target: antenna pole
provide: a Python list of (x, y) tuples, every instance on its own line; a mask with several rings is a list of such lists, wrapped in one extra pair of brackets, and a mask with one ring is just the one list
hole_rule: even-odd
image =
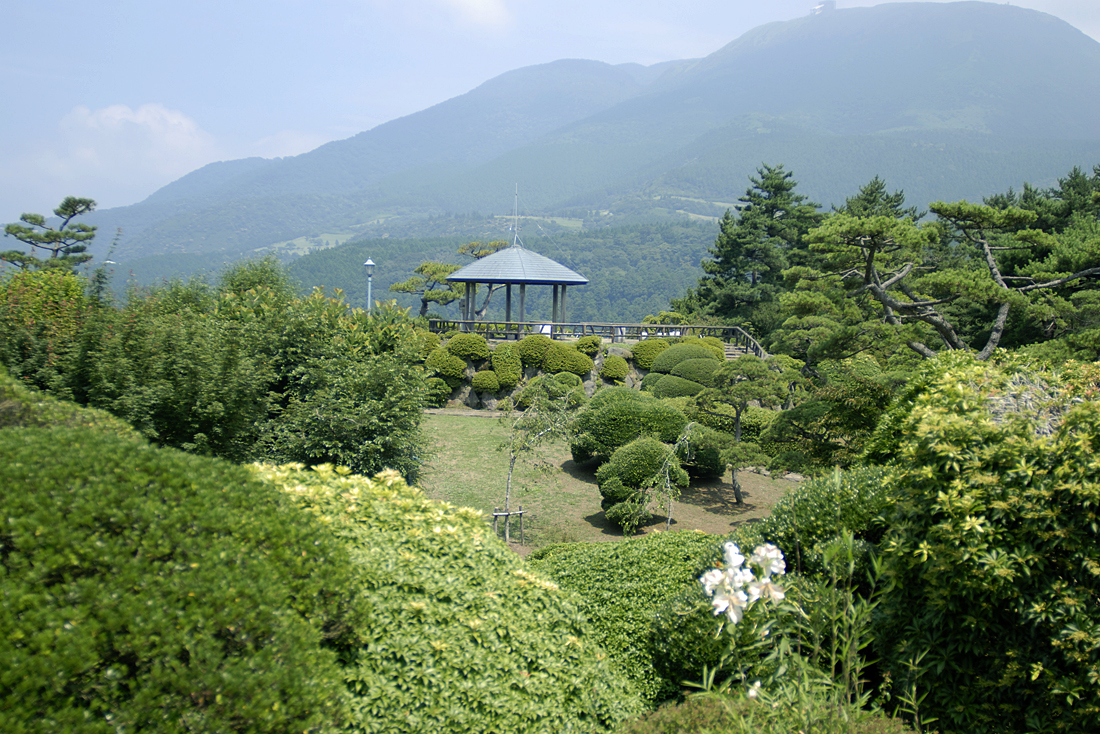
[(515, 192), (514, 215), (514, 237), (513, 246), (519, 246), (518, 225), (518, 183), (517, 181)]

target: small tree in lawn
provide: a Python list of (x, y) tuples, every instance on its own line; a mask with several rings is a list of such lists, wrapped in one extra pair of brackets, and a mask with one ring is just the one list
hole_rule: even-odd
[(743, 504), (741, 489), (737, 476), (738, 469), (756, 464), (766, 463), (770, 459), (756, 443), (742, 443), (741, 438), (741, 420), (745, 409), (752, 403), (765, 407), (778, 407), (787, 404), (793, 390), (806, 381), (799, 371), (801, 363), (785, 355), (777, 355), (764, 359), (751, 355), (745, 355), (723, 365), (713, 375), (715, 387), (704, 391), (696, 398), (699, 409), (707, 413), (724, 416), (715, 409), (720, 404), (732, 408), (734, 416), (734, 443), (723, 454), (723, 460), (731, 467), (733, 488), (737, 504)]
[(568, 439), (574, 414), (569, 410), (569, 395), (562, 390), (560, 395), (548, 389), (547, 384), (555, 381), (543, 380), (536, 386), (528, 408), (521, 413), (502, 416), (500, 423), (509, 430), (509, 437), (498, 449), (508, 451), (509, 463), (504, 504), (505, 522), (504, 527), (505, 541), (510, 542), (510, 500), (514, 471), (517, 461), (524, 456), (530, 456), (546, 442), (555, 438)]
[[(46, 225), (46, 217), (39, 214), (23, 213), (21, 222), (5, 225), (4, 234), (31, 246), (30, 253), (14, 250), (0, 252), (0, 261), (8, 262), (24, 270), (35, 270), (53, 267), (71, 269), (91, 259), (91, 255), (86, 253), (87, 245), (95, 236), (97, 227), (71, 221), (77, 217), (95, 210), (96, 203), (93, 199), (66, 197), (53, 213), (62, 220), (57, 228)], [(44, 259), (37, 256), (39, 250), (49, 255)]]

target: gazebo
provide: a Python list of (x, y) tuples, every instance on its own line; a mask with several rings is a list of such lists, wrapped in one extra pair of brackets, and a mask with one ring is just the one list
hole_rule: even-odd
[[(486, 283), (490, 289), (495, 285), (505, 285), (506, 293), (505, 322), (523, 324), (525, 320), (525, 298), (527, 285), (552, 285), (553, 291), (552, 324), (566, 322), (566, 290), (568, 285), (583, 285), (589, 282), (587, 278), (548, 258), (525, 249), (516, 237), (512, 245), (463, 267), (446, 278), (448, 282), (465, 283), (464, 311), (462, 321), (473, 322), (476, 315), (474, 292), (476, 283)], [(517, 322), (512, 322), (512, 285), (519, 285), (518, 317)]]

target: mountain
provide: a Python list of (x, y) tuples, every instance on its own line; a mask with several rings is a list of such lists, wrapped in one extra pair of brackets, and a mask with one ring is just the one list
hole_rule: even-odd
[(741, 194), (760, 161), (787, 164), (805, 193), (823, 204), (839, 203), (876, 174), (921, 206), (934, 199), (978, 198), (1023, 184), (1050, 185), (1073, 166), (1100, 163), (1100, 44), (1053, 16), (1008, 5), (963, 1), (958, 3), (901, 3), (833, 11), (756, 28), (707, 57), (646, 67), (570, 59), (508, 72), (457, 98), (290, 159), (218, 162), (192, 173), (133, 206), (96, 212), (90, 220), (108, 232), (121, 225), (125, 231), (116, 260), (172, 254), (232, 258), (324, 233), (384, 237), (446, 212), (507, 212), (517, 183), (528, 213), (586, 218), (586, 224), (720, 215)]

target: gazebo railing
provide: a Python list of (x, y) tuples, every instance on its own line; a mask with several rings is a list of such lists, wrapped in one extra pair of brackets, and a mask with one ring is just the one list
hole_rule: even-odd
[(615, 343), (654, 337), (710, 336), (762, 358), (769, 356), (760, 344), (741, 328), (736, 326), (724, 326), (637, 324), (581, 322), (569, 323), (452, 320), (447, 319), (429, 319), (429, 328), (432, 332), (443, 333), (450, 331), (461, 331), (481, 334), (487, 338), (500, 339), (517, 339), (530, 334), (544, 334), (553, 338), (571, 339), (594, 335)]

